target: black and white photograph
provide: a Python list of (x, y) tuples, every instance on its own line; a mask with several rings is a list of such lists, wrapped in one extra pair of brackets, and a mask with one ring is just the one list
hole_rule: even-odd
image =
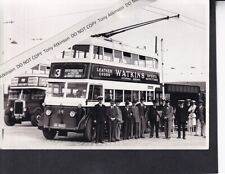
[(18, 149), (23, 150), (40, 149), (73, 150), (77, 149), (86, 150), (194, 150), (209, 150), (210, 118), (215, 115), (209, 115), (209, 0), (113, 0), (109, 1), (103, 0), (68, 0), (64, 1), (54, 0), (2, 0), (3, 7), (1, 23), (1, 48), (0, 71), (1, 93), (0, 110), (1, 136), (0, 145), (1, 149)]

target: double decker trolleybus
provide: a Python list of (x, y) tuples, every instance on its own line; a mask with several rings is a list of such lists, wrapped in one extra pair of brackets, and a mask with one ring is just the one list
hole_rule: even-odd
[(17, 123), (21, 124), (21, 122), (26, 121), (31, 121), (31, 122), (33, 126), (37, 126), (38, 120), (43, 112), (43, 107), (42, 105), (44, 101), (46, 88), (47, 86), (47, 81), (49, 73), (49, 65), (43, 64), (38, 64), (26, 73), (16, 77), (12, 78), (8, 93), (8, 99), (6, 107), (5, 112), (4, 120), (6, 125), (11, 126), (15, 125)]
[[(97, 96), (103, 96), (105, 105), (109, 106), (110, 100), (119, 100), (123, 105), (126, 100), (133, 101), (133, 100), (138, 101), (143, 98), (147, 106), (152, 104), (151, 100), (155, 97), (155, 89), (160, 87), (159, 74), (159, 65), (157, 55), (152, 56), (144, 49), (133, 48), (107, 38), (105, 36), (112, 36), (114, 32), (117, 33), (122, 31), (116, 31), (95, 35), (80, 43), (71, 47), (69, 51), (63, 51), (62, 58), (51, 63), (50, 72), (45, 101), (44, 113), (39, 122), (38, 127), (42, 130), (43, 134), (46, 139), (54, 139), (56, 135), (61, 136), (67, 136), (67, 132), (76, 132), (83, 133), (86, 140), (91, 142), (95, 136), (95, 121), (92, 116), (92, 108), (97, 102)], [(81, 117), (78, 107), (80, 104), (85, 110), (85, 114)], [(169, 19), (167, 17), (163, 19)]]

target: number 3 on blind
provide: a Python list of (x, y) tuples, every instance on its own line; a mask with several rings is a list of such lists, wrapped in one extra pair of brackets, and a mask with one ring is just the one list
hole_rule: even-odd
[(56, 69), (55, 72), (55, 77), (60, 77), (61, 71), (61, 69)]

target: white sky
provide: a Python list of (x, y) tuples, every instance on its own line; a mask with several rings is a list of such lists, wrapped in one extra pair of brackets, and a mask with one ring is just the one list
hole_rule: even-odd
[[(112, 38), (119, 40), (129, 45), (144, 47), (145, 46), (153, 52), (154, 50), (154, 37), (157, 36), (164, 39), (164, 45), (166, 52), (164, 53), (165, 67), (165, 81), (205, 81), (208, 76), (208, 56), (209, 52), (208, 47), (208, 17), (208, 0), (158, 0), (150, 5), (182, 14), (180, 18), (161, 22), (143, 27), (114, 36)], [(47, 39), (91, 15), (97, 12), (101, 9), (117, 2), (119, 0), (96, 0), (94, 1), (88, 0), (16, 0), (2, 0), (4, 5), (3, 16), (0, 21), (4, 28), (4, 50), (5, 60), (17, 55), (42, 41), (32, 41), (32, 38), (40, 38)], [(99, 33), (108, 31), (136, 23), (162, 17), (162, 15), (150, 12), (151, 11), (168, 15), (175, 15), (171, 13), (150, 7), (145, 7), (148, 11), (142, 9), (138, 9), (132, 12), (132, 14), (121, 16), (121, 20), (116, 21), (110, 26), (105, 26)], [(4, 24), (4, 22), (14, 20), (14, 24)], [(10, 43), (13, 40), (18, 41), (17, 45)], [(189, 68), (192, 66), (197, 67), (193, 69)], [(189, 17), (190, 18), (183, 17), (182, 15)], [(10, 42), (9, 38), (13, 38)], [(172, 66), (176, 69), (171, 69)], [(189, 18), (195, 19), (190, 20)], [(191, 23), (191, 25), (186, 23)]]

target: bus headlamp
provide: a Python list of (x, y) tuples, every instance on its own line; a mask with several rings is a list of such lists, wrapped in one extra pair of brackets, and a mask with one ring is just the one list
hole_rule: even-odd
[(11, 106), (10, 109), (11, 113), (13, 110), (13, 108)]
[(28, 111), (27, 110), (26, 106), (24, 109), (24, 112)]
[(74, 112), (76, 111), (70, 111), (70, 117), (74, 117), (76, 113)]
[(46, 115), (49, 116), (51, 115), (52, 111), (49, 109), (48, 108), (45, 112)]

